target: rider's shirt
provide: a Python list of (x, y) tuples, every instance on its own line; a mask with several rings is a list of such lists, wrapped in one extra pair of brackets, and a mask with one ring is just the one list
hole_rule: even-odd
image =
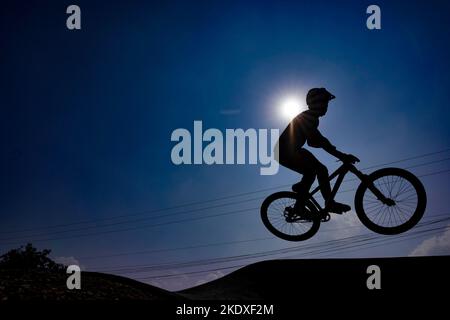
[(301, 113), (294, 118), (280, 136), (279, 138), (278, 145), (280, 155), (285, 154), (290, 154), (298, 150), (307, 142), (309, 146), (316, 147), (322, 147), (325, 145), (331, 143), (318, 131), (319, 121), (318, 117), (312, 110), (308, 110)]

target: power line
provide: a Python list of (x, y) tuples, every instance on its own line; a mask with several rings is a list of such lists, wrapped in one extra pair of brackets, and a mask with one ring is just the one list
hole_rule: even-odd
[(240, 265), (236, 265), (227, 267), (223, 267), (205, 270), (188, 272), (182, 273), (184, 274), (176, 275), (172, 274), (172, 275), (169, 274), (157, 276), (147, 277), (139, 278), (135, 278), (135, 280), (139, 280), (158, 279), (163, 278), (176, 277), (188, 275), (204, 273), (209, 272), (220, 271), (230, 269), (235, 269), (246, 266), (247, 265), (242, 264)]
[[(383, 242), (391, 240), (392, 239), (388, 238), (377, 237), (373, 241), (369, 241), (363, 240), (359, 242), (370, 242), (368, 243), (359, 243), (352, 244), (349, 246), (339, 248), (325, 249), (323, 251), (319, 251), (307, 253), (308, 254), (320, 254), (329, 252), (334, 253), (340, 252), (347, 249), (357, 247), (366, 246), (369, 244)], [(442, 230), (446, 230), (450, 228), (449, 224), (447, 226), (428, 229), (426, 230), (416, 230), (415, 232), (407, 234), (395, 236), (395, 239), (401, 238), (405, 238), (413, 236), (418, 234), (422, 236), (425, 235), (429, 235), (429, 233), (434, 232), (441, 232)], [(369, 247), (365, 247), (363, 248), (367, 248)], [(301, 255), (305, 255), (307, 254), (303, 254)]]
[[(447, 158), (435, 160), (419, 164), (409, 166), (402, 168), (405, 169), (411, 169), (420, 167), (438, 163), (450, 160), (450, 157), (447, 157)], [(348, 182), (357, 181), (360, 179), (356, 178), (351, 178), (353, 179), (346, 179), (342, 182)]]
[[(389, 238), (373, 237), (368, 239), (364, 239), (360, 240), (361, 243), (357, 244), (353, 243), (341, 245), (341, 248), (324, 249), (323, 251), (315, 251), (304, 253), (300, 256), (315, 255), (321, 254), (324, 252), (331, 251), (334, 253), (358, 247), (358, 249), (352, 249), (355, 250), (360, 250), (374, 247), (386, 244), (387, 243), (392, 243), (409, 240), (422, 237), (441, 232), (444, 230), (448, 230), (450, 226), (446, 226), (444, 227), (440, 227), (423, 230), (419, 232), (412, 233), (404, 235), (397, 235), (395, 239)], [(201, 273), (221, 270), (241, 267), (246, 265), (244, 264), (237, 265), (224, 267), (206, 270), (202, 270), (190, 272), (185, 272), (178, 274), (165, 274), (139, 278), (134, 278), (138, 280), (143, 280), (159, 278), (184, 276), (184, 275)]]
[[(260, 208), (259, 207), (247, 209), (232, 211), (223, 213), (191, 218), (160, 223), (147, 225), (143, 225), (121, 229), (110, 230), (84, 234), (72, 235), (62, 237), (41, 239), (31, 239), (26, 241), (38, 242), (58, 240), (79, 238), (84, 237), (95, 236), (105, 234), (109, 234), (119, 232), (123, 232), (155, 227), (166, 225), (175, 224), (183, 222), (195, 221), (200, 220), (222, 216), (234, 214), (244, 211), (256, 210)], [(424, 177), (450, 172), (450, 169), (448, 169), (421, 175), (418, 175), (418, 177)], [(7, 242), (3, 243), (0, 243), (0, 245), (13, 245), (20, 244), (20, 242)], [(341, 190), (337, 193), (343, 193), (353, 191), (356, 189)], [(25, 237), (18, 237), (16, 238), (9, 238), (12, 239), (22, 239)], [(256, 198), (252, 200), (258, 200)]]
[[(360, 235), (352, 236), (335, 240), (331, 240), (307, 245), (300, 245), (267, 251), (267, 250), (261, 252), (214, 258), (200, 260), (196, 260), (184, 262), (176, 262), (151, 265), (131, 265), (119, 267), (105, 268), (99, 269), (103, 271), (107, 270), (111, 272), (122, 273), (129, 273), (146, 272), (152, 270), (187, 267), (191, 267), (201, 265), (207, 265), (233, 261), (251, 259), (257, 258), (263, 256), (277, 255), (294, 251), (325, 247), (329, 245), (334, 246), (338, 244), (349, 242), (353, 244), (362, 241), (381, 238), (382, 236), (370, 233)], [(414, 232), (421, 232), (421, 228), (434, 224), (449, 221), (450, 217), (441, 219), (437, 219), (420, 223)], [(397, 237), (405, 236), (403, 235), (398, 235)]]
[[(133, 228), (120, 229), (90, 233), (78, 235), (66, 236), (57, 238), (39, 239), (33, 239), (28, 241), (36, 242), (51, 241), (58, 240), (79, 238), (83, 237), (94, 236), (119, 232), (133, 231), (139, 229), (156, 227), (160, 226), (180, 223), (184, 222), (202, 220), (204, 219), (241, 213), (241, 212), (255, 210), (260, 208), (251, 208), (247, 209), (236, 210), (228, 212), (199, 217), (173, 221), (155, 224), (141, 226), (131, 227)], [(21, 242), (10, 242), (8, 243), (0, 243), (0, 245), (8, 245), (17, 244)]]
[(277, 239), (273, 236), (271, 237), (266, 237), (250, 239), (241, 240), (233, 241), (220, 242), (205, 244), (196, 245), (180, 247), (164, 249), (160, 249), (139, 251), (119, 253), (114, 254), (93, 256), (79, 257), (80, 260), (84, 260), (99, 259), (114, 257), (135, 255), (148, 254), (165, 252), (186, 250), (202, 248), (228, 245), (232, 245), (236, 244), (253, 242)]
[[(259, 197), (258, 198), (246, 199), (237, 201), (234, 203), (228, 203), (217, 205), (205, 207), (197, 209), (184, 211), (163, 215), (149, 217), (131, 220), (101, 225), (97, 226), (83, 227), (82, 228), (56, 231), (48, 233), (42, 233), (23, 236), (17, 237), (4, 238), (0, 238), (0, 242), (10, 240), (27, 238), (60, 234), (64, 234), (64, 233), (81, 231), (100, 228), (126, 224), (140, 222), (157, 219), (181, 215), (196, 212), (207, 210), (215, 209), (253, 201), (260, 200), (263, 198)], [(161, 223), (157, 225), (162, 225)]]
[[(134, 213), (119, 215), (111, 217), (105, 218), (85, 220), (76, 222), (61, 224), (50, 226), (43, 227), (14, 230), (3, 232), (4, 234), (15, 233), (20, 233), (39, 230), (45, 230), (70, 226), (90, 223), (94, 223), (102, 221), (106, 221), (123, 218), (127, 218), (135, 216), (144, 215), (151, 213), (161, 212), (195, 205), (202, 204), (249, 195), (262, 192), (264, 191), (268, 191), (288, 186), (290, 186), (290, 184), (273, 187), (247, 192), (234, 194), (217, 198), (210, 199), (187, 203), (164, 208), (149, 210), (142, 211)], [(365, 170), (373, 168), (411, 160), (416, 159), (427, 157), (433, 155), (440, 154), (445, 152), (450, 151), (450, 148), (449, 148), (423, 154), (398, 160), (375, 165), (361, 169), (361, 170)]]
[(450, 148), (449, 148), (438, 151), (428, 153), (410, 157), (409, 158), (405, 158), (398, 160), (390, 162), (385, 163), (380, 165), (375, 165), (364, 168), (362, 170), (372, 169), (377, 167), (390, 165), (411, 160), (413, 160), (425, 157), (442, 153), (449, 151), (450, 151)]
[[(347, 248), (341, 251), (350, 252), (358, 251), (362, 249), (368, 249), (380, 246), (381, 245), (391, 244), (419, 238), (426, 236), (428, 236), (441, 233), (444, 230), (448, 230), (446, 229), (450, 228), (448, 225), (447, 227), (443, 227), (443, 229), (436, 230), (432, 230), (432, 232), (423, 233), (415, 236), (413, 237), (400, 239), (392, 240), (388, 242), (379, 244), (372, 245), (362, 248), (351, 249)], [(332, 254), (328, 254), (324, 256), (328, 256)]]
[[(203, 244), (187, 246), (171, 248), (160, 249), (139, 251), (129, 252), (125, 252), (107, 255), (80, 257), (77, 259), (82, 260), (104, 259), (104, 258), (124, 256), (137, 255), (159, 253), (165, 252), (180, 251), (209, 247), (213, 247), (229, 245), (233, 245), (252, 242), (271, 240), (278, 239), (278, 238), (273, 236), (269, 237), (255, 238), (249, 239), (245, 239), (233, 241), (219, 242)], [(421, 221), (419, 225), (429, 222), (427, 219), (432, 218), (444, 216), (448, 216), (450, 213), (443, 214), (439, 214), (427, 215), (425, 219)], [(359, 228), (362, 226), (359, 225), (355, 226), (350, 226), (338, 228), (329, 229), (325, 229), (324, 232), (347, 230), (351, 228)]]
[[(380, 240), (369, 243), (355, 244), (347, 245), (339, 249), (334, 249), (333, 254), (334, 253), (340, 250), (341, 251), (357, 247), (359, 248), (355, 250), (359, 250), (376, 247), (377, 246), (384, 245), (387, 243), (392, 243), (404, 241), (422, 237), (441, 232), (450, 228), (450, 226), (444, 226), (446, 227), (441, 227), (424, 230), (419, 234), (415, 233), (411, 234), (403, 235), (403, 239), (400, 235), (395, 239), (388, 238), (384, 238), (380, 239), (380, 237), (368, 240)], [(166, 274), (150, 276), (146, 277), (135, 278), (133, 279), (140, 280), (145, 280), (162, 278), (173, 277), (178, 277), (193, 274), (197, 274), (209, 272), (229, 269), (242, 267), (248, 264), (240, 264), (238, 265), (228, 266), (205, 270), (201, 270), (189, 272), (185, 272), (178, 274)], [(306, 255), (315, 254), (321, 254), (320, 250), (318, 253), (311, 252), (302, 254), (302, 256)], [(362, 241), (368, 241), (367, 239)]]

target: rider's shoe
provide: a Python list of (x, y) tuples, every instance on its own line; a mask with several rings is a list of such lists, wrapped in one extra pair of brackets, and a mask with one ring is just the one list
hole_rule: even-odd
[(317, 218), (317, 215), (313, 214), (312, 212), (308, 210), (304, 210), (301, 214), (300, 216), (302, 220), (311, 221)]
[(288, 207), (290, 208), (286, 208), (286, 212), (285, 217), (287, 222), (297, 222), (302, 220), (303, 221), (310, 221), (316, 218), (316, 216), (309, 211), (301, 208), (297, 209), (293, 207)]
[(344, 204), (334, 201), (333, 201), (329, 203), (327, 207), (328, 211), (334, 213), (341, 214), (343, 213), (351, 210), (351, 207), (348, 205)]

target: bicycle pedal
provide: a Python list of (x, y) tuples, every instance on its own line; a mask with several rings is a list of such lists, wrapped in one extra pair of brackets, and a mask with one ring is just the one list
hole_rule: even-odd
[(329, 213), (325, 213), (327, 214), (322, 215), (321, 220), (321, 222), (327, 222), (331, 220), (331, 215)]

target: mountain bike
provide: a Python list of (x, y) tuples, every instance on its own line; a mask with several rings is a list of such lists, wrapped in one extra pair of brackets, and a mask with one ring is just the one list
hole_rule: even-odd
[[(379, 234), (390, 235), (399, 234), (411, 229), (420, 221), (426, 208), (427, 198), (424, 187), (418, 178), (408, 171), (398, 168), (384, 168), (367, 175), (358, 170), (353, 163), (344, 162), (336, 171), (329, 176), (330, 182), (336, 178), (332, 191), (330, 200), (334, 199), (347, 173), (352, 172), (361, 182), (356, 191), (354, 202), (356, 214), (361, 222), (369, 229)], [(298, 193), (287, 191), (277, 192), (267, 197), (263, 202), (261, 208), (262, 221), (268, 230), (279, 238), (290, 241), (300, 241), (308, 239), (315, 235), (318, 231), (321, 223), (330, 221), (331, 217), (325, 205), (323, 209), (313, 196), (321, 189), (318, 187), (310, 192), (300, 209), (296, 203), (298, 199)]]

